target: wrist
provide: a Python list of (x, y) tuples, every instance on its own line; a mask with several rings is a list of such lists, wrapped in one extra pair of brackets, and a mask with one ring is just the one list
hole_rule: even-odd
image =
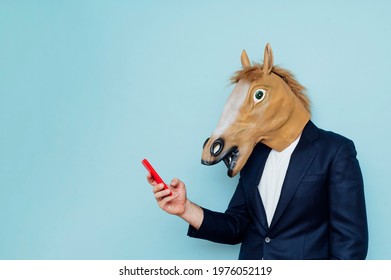
[(187, 198), (184, 204), (184, 208), (182, 213), (178, 215), (181, 218), (185, 220), (187, 220), (190, 216), (191, 218), (191, 214), (193, 211), (192, 206), (192, 202), (189, 200)]
[(186, 200), (184, 207), (184, 212), (180, 215), (178, 216), (180, 217), (187, 222), (192, 226), (198, 230), (200, 227), (202, 223), (203, 219), (203, 211), (201, 207), (195, 204), (189, 200)]

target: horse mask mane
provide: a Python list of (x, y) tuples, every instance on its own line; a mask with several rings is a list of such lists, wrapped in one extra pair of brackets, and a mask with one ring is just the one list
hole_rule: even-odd
[(292, 143), (300, 134), (310, 118), (310, 109), (309, 100), (302, 85), (296, 81), (294, 77), (289, 71), (273, 65), (273, 55), (271, 47), (267, 44), (264, 51), (264, 63), (251, 65), (247, 54), (244, 49), (241, 56), (242, 69), (236, 72), (231, 81), (235, 86), (227, 101), (217, 126), (210, 138), (206, 140), (204, 144), (201, 162), (206, 165), (213, 165), (223, 160), (228, 169), (228, 176), (233, 177), (242, 169), (256, 144), (260, 142), (277, 151), (282, 151)]

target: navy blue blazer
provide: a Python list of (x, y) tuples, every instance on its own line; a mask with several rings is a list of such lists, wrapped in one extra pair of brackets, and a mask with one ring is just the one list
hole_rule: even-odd
[(239, 259), (366, 259), (368, 244), (368, 232), (362, 175), (356, 156), (356, 151), (352, 141), (340, 135), (317, 128), (310, 120), (304, 129), (298, 144), (292, 155), (283, 185), (279, 201), (273, 218), (270, 227), (268, 226), (264, 207), (258, 190), (258, 186), (270, 148), (262, 144), (257, 144), (240, 174), (239, 183), (225, 213), (215, 212), (204, 208), (204, 219), (199, 231), (190, 226), (188, 232), (189, 236), (227, 244), (241, 244)]

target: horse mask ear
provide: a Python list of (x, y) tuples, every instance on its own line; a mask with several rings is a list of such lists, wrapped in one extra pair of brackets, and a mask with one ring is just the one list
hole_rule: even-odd
[(243, 68), (251, 66), (249, 59), (245, 50), (243, 50), (241, 56), (241, 63)]
[(263, 72), (268, 75), (269, 75), (273, 67), (273, 61), (274, 63), (273, 54), (271, 47), (269, 43), (267, 43), (265, 47), (264, 54), (263, 68)]

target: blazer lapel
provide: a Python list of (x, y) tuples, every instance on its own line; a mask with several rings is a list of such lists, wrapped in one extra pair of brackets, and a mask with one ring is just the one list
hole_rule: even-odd
[(248, 185), (250, 188), (250, 196), (251, 194), (250, 200), (255, 212), (256, 218), (256, 222), (263, 227), (265, 231), (268, 229), (266, 214), (260, 195), (258, 188), (259, 183), (265, 166), (266, 161), (271, 150), (270, 148), (262, 144), (256, 148), (260, 151), (256, 151), (256, 158), (254, 158), (254, 162), (251, 169), (252, 176), (249, 176), (249, 181)]
[(312, 162), (317, 152), (311, 141), (313, 134), (315, 126), (310, 122), (306, 125), (307, 130), (304, 130), (298, 144), (296, 148), (292, 154), (286, 175), (284, 181), (282, 188), (280, 197), (270, 227), (270, 229), (276, 224), (285, 210), (291, 200), (297, 189), (302, 179), (306, 173)]

